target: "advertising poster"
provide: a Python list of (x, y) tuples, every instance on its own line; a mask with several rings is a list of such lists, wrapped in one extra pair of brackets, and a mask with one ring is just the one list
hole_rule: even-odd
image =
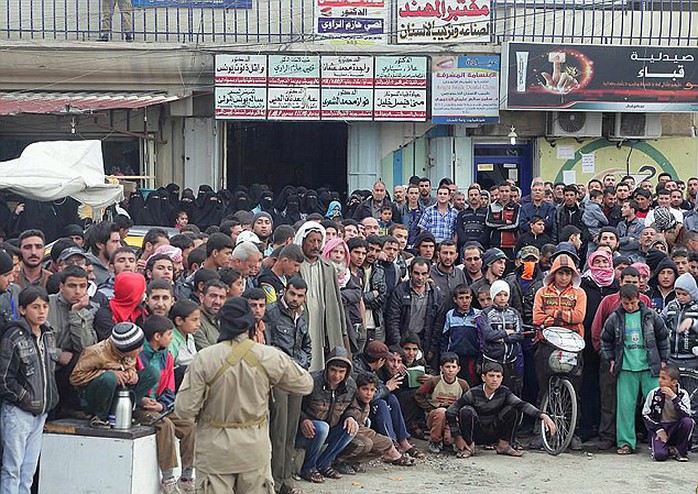
[(372, 56), (342, 55), (338, 56), (321, 56), (321, 85), (324, 87), (373, 87), (374, 83), (374, 60)]
[(333, 38), (354, 39), (362, 43), (369, 42), (385, 42), (388, 31), (388, 9), (386, 5), (386, 0), (314, 0), (314, 17), (315, 33), (324, 38)]
[(215, 85), (244, 86), (265, 86), (267, 83), (267, 55), (259, 55), (235, 54), (232, 55), (224, 54), (215, 56)]
[(560, 45), (525, 43), (509, 43), (506, 47), (506, 83), (503, 89), (507, 109), (574, 110), (632, 112), (698, 112), (698, 47), (653, 47), (593, 45)]
[(266, 116), (266, 88), (262, 87), (215, 87), (215, 118), (221, 119), (265, 120)]
[(476, 56), (462, 56), (432, 57), (432, 122), (436, 124), (490, 124), (499, 122), (499, 79), (500, 59), (498, 55), (480, 55)]
[(418, 57), (414, 56), (378, 56), (375, 60), (375, 87), (406, 87), (404, 86), (423, 88), (427, 88), (427, 58), (422, 56)]
[(269, 55), (268, 82), (269, 86), (313, 86), (318, 87), (320, 82), (320, 56), (290, 55)]
[(399, 56), (382, 56), (375, 58), (374, 120), (379, 121), (425, 121), (427, 116), (427, 57)]
[(407, 43), (490, 43), (491, 21), (490, 0), (398, 0), (397, 5), (397, 22), (396, 31), (398, 44)]

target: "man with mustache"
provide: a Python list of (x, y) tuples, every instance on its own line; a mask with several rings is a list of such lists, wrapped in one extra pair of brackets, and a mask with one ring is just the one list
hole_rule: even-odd
[(43, 233), (39, 230), (27, 230), (22, 232), (19, 238), (21, 258), (21, 267), (18, 279), (16, 281), (20, 288), (24, 288), (31, 285), (40, 286), (45, 288), (47, 280), (51, 276), (51, 272), (42, 268), (41, 264), (44, 257), (45, 238)]
[(309, 371), (322, 370), (325, 366), (325, 357), (330, 350), (338, 346), (346, 348), (349, 353), (350, 349), (347, 331), (347, 324), (338, 283), (333, 266), (321, 257), (325, 239), (325, 228), (315, 221), (308, 221), (299, 228), (294, 240), (295, 244), (301, 246), (305, 259), (301, 265), (299, 273), (308, 285), (305, 307), (308, 320), (308, 328), (311, 341), (311, 361)]

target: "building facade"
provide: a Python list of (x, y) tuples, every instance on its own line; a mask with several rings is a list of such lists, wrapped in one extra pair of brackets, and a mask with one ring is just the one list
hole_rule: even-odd
[[(485, 186), (512, 177), (526, 190), (532, 177), (579, 183), (609, 173), (649, 176), (666, 170), (685, 178), (698, 174), (698, 12), (694, 3), (671, 0), (640, 1), (456, 0), (192, 0), (186, 3), (162, 0), (134, 0), (130, 17), (115, 8), (108, 33), (108, 1), (16, 0), (0, 13), (0, 161), (15, 157), (26, 144), (39, 140), (101, 138), (108, 173), (139, 176), (142, 187), (155, 187), (172, 181), (194, 188), (205, 182), (217, 187), (264, 182), (277, 190), (288, 184), (318, 187), (325, 184), (343, 192), (368, 188), (379, 177), (390, 187), (415, 176), (452, 177), (461, 188), (476, 180)], [(317, 83), (274, 79), (270, 69), (282, 66), (279, 56), (298, 57), (321, 69)], [(234, 57), (257, 61), (261, 55), (267, 69), (264, 81), (251, 82), (228, 70), (228, 80), (216, 62)], [(424, 76), (380, 83), (379, 71), (398, 59), (424, 64)], [(342, 80), (339, 61), (369, 60), (375, 77)], [(265, 113), (245, 116), (240, 94), (255, 94)], [(475, 65), (489, 59), (499, 61), (496, 71)], [(360, 96), (371, 108), (368, 115), (358, 111)], [(306, 112), (289, 111), (294, 104), (304, 106)], [(237, 104), (244, 112), (229, 119)], [(484, 87), (494, 79), (499, 90)]]

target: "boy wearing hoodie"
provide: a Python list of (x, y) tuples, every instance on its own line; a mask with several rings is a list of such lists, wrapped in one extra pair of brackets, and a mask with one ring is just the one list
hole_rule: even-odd
[[(158, 463), (162, 474), (161, 488), (165, 494), (186, 493), (194, 493), (193, 463), (194, 457), (195, 423), (191, 420), (184, 420), (172, 415), (160, 419), (161, 415), (174, 409), (175, 392), (174, 359), (168, 348), (173, 338), (174, 325), (171, 320), (163, 316), (153, 315), (144, 320), (143, 329), (145, 338), (143, 349), (137, 358), (136, 369), (141, 370), (149, 367), (159, 373), (159, 382), (140, 401), (141, 408), (133, 414), (140, 423), (149, 424), (155, 422)], [(174, 470), (178, 465), (176, 446), (177, 439), (180, 439), (180, 452), (182, 460), (182, 474), (179, 480), (179, 487), (174, 475)]]
[(489, 289), (493, 305), (483, 310), (476, 320), (481, 342), (481, 347), (483, 355), (483, 364), (488, 361), (500, 363), (504, 370), (503, 385), (507, 386), (514, 394), (520, 395), (522, 380), (522, 373), (518, 364), (521, 351), (522, 331), (523, 325), (521, 317), (517, 310), (509, 306), (510, 290), (509, 284), (503, 280), (496, 280)]
[(676, 298), (668, 303), (661, 313), (666, 324), (669, 336), (669, 362), (676, 365), (689, 367), (698, 362), (698, 355), (693, 353), (693, 349), (698, 347), (698, 285), (693, 275), (688, 272), (678, 277), (674, 286)]
[(300, 474), (301, 478), (313, 483), (324, 483), (325, 478), (339, 479), (343, 476), (332, 467), (334, 460), (352, 440), (359, 430), (359, 413), (353, 404), (357, 388), (351, 375), (353, 367), (346, 350), (341, 347), (335, 347), (329, 354), (323, 369), (311, 373), (314, 383), (313, 391), (303, 398), (299, 428), (296, 439), (296, 446), (305, 449), (306, 453)]
[(664, 322), (660, 316), (639, 300), (639, 291), (636, 285), (627, 284), (621, 287), (620, 295), (621, 305), (607, 320), (601, 334), (601, 356), (609, 362), (610, 372), (617, 378), (617, 405), (616, 420), (617, 452), (620, 456), (634, 453), (636, 445), (635, 414), (639, 390), (645, 397), (657, 384), (657, 378), (662, 367), (666, 363), (668, 356), (668, 334)]
[(669, 258), (665, 256), (657, 265), (649, 282), (651, 288), (649, 296), (656, 311), (661, 312), (669, 303), (675, 299), (674, 285), (678, 277), (678, 270), (674, 262)]

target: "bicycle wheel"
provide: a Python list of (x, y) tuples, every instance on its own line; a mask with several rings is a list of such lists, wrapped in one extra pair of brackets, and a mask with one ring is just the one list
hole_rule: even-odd
[(577, 418), (577, 403), (576, 394), (570, 381), (564, 377), (553, 376), (549, 379), (548, 390), (542, 405), (542, 411), (550, 417), (557, 427), (556, 435), (552, 435), (543, 422), (541, 426), (542, 439), (545, 450), (552, 455), (557, 455), (566, 450), (571, 442), (574, 434)]
[[(698, 372), (690, 370), (682, 370), (680, 373), (680, 383), (682, 388), (688, 393), (693, 414), (693, 418), (698, 422)], [(698, 427), (695, 427), (693, 433), (692, 444), (691, 451), (698, 451)]]

